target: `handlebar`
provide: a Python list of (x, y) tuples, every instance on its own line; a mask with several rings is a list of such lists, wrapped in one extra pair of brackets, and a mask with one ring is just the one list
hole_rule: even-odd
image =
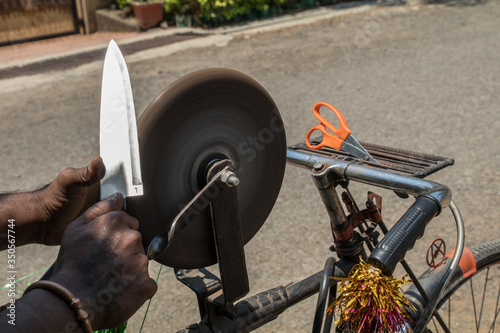
[(430, 221), (438, 212), (439, 205), (435, 201), (421, 195), (409, 209), (391, 229), (389, 232), (376, 247), (369, 257), (367, 262), (381, 269), (384, 274), (388, 275), (392, 275), (398, 263), (404, 259), (406, 252), (412, 249), (417, 239), (421, 238), (424, 234), (425, 228)]

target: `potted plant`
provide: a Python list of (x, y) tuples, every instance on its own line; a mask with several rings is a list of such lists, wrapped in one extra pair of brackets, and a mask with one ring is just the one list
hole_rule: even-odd
[(130, 3), (133, 9), (134, 15), (141, 30), (146, 30), (152, 28), (160, 24), (163, 20), (163, 6), (162, 2), (158, 1), (133, 1)]

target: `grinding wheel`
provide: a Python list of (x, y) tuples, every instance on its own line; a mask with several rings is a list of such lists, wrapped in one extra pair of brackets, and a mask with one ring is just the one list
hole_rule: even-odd
[[(286, 161), (286, 142), (283, 123), (275, 103), (265, 89), (253, 79), (237, 71), (226, 69), (208, 69), (192, 73), (178, 80), (160, 94), (147, 108), (138, 121), (138, 131), (141, 155), (141, 164), (144, 188), (144, 196), (127, 198), (127, 211), (139, 220), (145, 249), (155, 236), (169, 230), (172, 221), (179, 212), (199, 191), (206, 183), (206, 172), (212, 162), (223, 159), (230, 159), (234, 164), (234, 170), (240, 181), (237, 189), (243, 236), (245, 244), (254, 236), (266, 220), (274, 205), (282, 183)], [(187, 227), (176, 233), (172, 242), (163, 255), (156, 259), (160, 263), (177, 268), (199, 268), (208, 266), (217, 262), (209, 208), (205, 208)]]

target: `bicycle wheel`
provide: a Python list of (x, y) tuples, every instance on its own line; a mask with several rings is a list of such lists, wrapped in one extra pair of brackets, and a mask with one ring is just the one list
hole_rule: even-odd
[[(460, 264), (437, 306), (438, 311), (448, 329), (444, 329), (434, 316), (427, 326), (427, 332), (435, 333), (440, 332), (481, 332), (500, 332), (500, 320), (497, 320), (500, 310), (500, 264), (500, 240), (479, 245), (471, 249), (465, 249)], [(430, 296), (433, 292), (451, 258), (447, 258), (445, 262), (436, 268), (427, 270), (419, 279), (424, 288)], [(417, 311), (414, 315), (414, 324), (423, 308), (421, 297), (413, 286), (406, 293), (408, 298), (416, 305)]]

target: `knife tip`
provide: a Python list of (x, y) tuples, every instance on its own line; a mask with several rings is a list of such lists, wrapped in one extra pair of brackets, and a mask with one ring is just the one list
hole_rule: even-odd
[(114, 39), (111, 39), (109, 43), (108, 48), (118, 48), (118, 46), (116, 42), (115, 43)]

